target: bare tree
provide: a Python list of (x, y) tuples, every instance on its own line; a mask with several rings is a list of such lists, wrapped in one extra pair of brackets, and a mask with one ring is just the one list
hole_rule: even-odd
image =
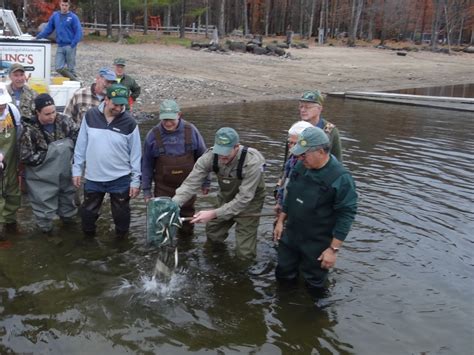
[(362, 0), (352, 0), (352, 5), (351, 18), (349, 32), (348, 46), (355, 46), (355, 41), (360, 18), (362, 11), (364, 1)]
[(226, 1), (224, 0), (220, 0), (219, 3), (220, 3), (218, 21), (218, 29), (220, 37), (225, 35), (225, 5)]
[(248, 19), (248, 15), (247, 0), (242, 0), (243, 4), (243, 27), (244, 35), (248, 35), (249, 33)]
[(180, 24), (181, 22), (180, 29), (180, 38), (185, 38), (185, 34), (186, 18), (186, 0), (182, 0), (181, 7), (181, 19)]
[(431, 48), (433, 51), (437, 49), (438, 44), (440, 16), (442, 5), (442, 0), (432, 0), (433, 2), (434, 12), (432, 20), (431, 39)]

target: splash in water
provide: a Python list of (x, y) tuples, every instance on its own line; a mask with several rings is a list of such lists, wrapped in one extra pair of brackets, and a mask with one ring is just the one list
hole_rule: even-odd
[(164, 279), (154, 276), (142, 275), (136, 282), (132, 282), (126, 279), (122, 279), (120, 285), (116, 287), (113, 293), (114, 296), (125, 295), (131, 295), (131, 300), (137, 298), (146, 298), (151, 300), (158, 299), (172, 299), (179, 295), (186, 285), (186, 273), (182, 270), (174, 270), (169, 276), (169, 278)]

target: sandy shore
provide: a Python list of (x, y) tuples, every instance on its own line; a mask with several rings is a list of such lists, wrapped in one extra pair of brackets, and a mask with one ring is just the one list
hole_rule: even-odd
[(161, 100), (168, 98), (176, 99), (184, 108), (201, 105), (297, 98), (303, 91), (310, 89), (319, 89), (324, 92), (356, 90), (380, 90), (470, 83), (474, 83), (474, 54), (456, 53), (452, 55), (422, 51), (409, 53), (405, 56), (398, 56), (395, 51), (363, 47), (350, 48), (325, 46), (319, 47), (313, 45), (308, 49), (290, 49), (291, 58), (285, 58), (232, 52), (223, 54), (214, 52), (198, 51), (178, 46), (168, 46), (157, 44), (147, 44), (131, 45), (87, 41), (80, 43), (77, 56), (77, 70), (86, 83), (91, 83), (99, 68), (103, 66), (110, 66), (115, 57), (124, 57), (127, 61), (126, 71), (135, 78), (142, 87), (142, 93), (135, 108), (148, 112), (156, 111)]

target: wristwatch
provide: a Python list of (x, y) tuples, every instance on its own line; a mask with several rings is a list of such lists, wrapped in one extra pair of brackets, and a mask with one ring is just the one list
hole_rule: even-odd
[(330, 246), (329, 249), (331, 249), (334, 253), (338, 253), (340, 249), (336, 247)]

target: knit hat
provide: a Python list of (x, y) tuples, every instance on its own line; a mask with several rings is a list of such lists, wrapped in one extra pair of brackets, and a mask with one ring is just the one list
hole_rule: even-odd
[(48, 106), (55, 105), (53, 98), (48, 94), (46, 93), (44, 93), (39, 95), (34, 99), (35, 109), (37, 111), (41, 111), (44, 107)]

